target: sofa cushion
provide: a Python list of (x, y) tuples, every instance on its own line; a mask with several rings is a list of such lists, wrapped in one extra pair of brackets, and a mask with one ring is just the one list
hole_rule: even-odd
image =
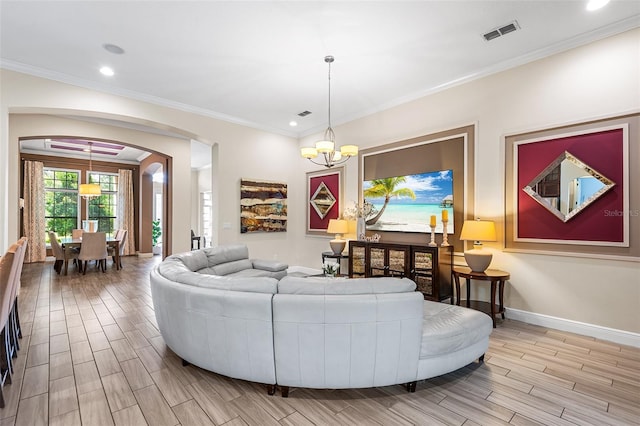
[[(250, 292), (275, 294), (277, 290), (277, 279), (268, 276), (241, 278), (243, 277), (234, 278), (191, 271), (183, 261), (185, 258), (193, 264), (193, 260), (198, 256), (184, 256), (186, 253), (178, 255), (170, 256), (158, 265), (158, 273), (168, 280), (184, 284), (200, 287), (213, 288), (223, 290), (245, 291)], [(188, 252), (195, 253), (198, 251)]]
[(228, 275), (244, 270), (253, 268), (252, 262), (248, 259), (242, 259), (218, 264), (206, 269), (213, 271), (212, 274), (217, 275), (223, 276)]
[(416, 284), (412, 280), (405, 278), (393, 278), (389, 277), (348, 279), (349, 278), (307, 277), (286, 276), (279, 281), (278, 286), (278, 293), (283, 294), (331, 295), (350, 294), (350, 295), (361, 294), (373, 294), (396, 293), (413, 292), (416, 288)]
[(221, 264), (249, 258), (247, 245), (241, 244), (234, 244), (232, 245), (227, 245), (208, 248), (201, 250), (206, 254), (208, 265), (202, 267), (210, 266), (210, 267)]
[(280, 262), (271, 260), (257, 259), (252, 259), (251, 261), (254, 268), (272, 272), (277, 272), (286, 270), (289, 266), (287, 264)]
[(478, 342), (490, 335), (493, 329), (493, 325), (489, 316), (482, 312), (454, 305), (428, 301), (423, 301), (423, 323), (420, 359), (439, 356), (455, 352)]
[(207, 257), (202, 250), (196, 250), (172, 255), (167, 257), (165, 260), (170, 262), (174, 260), (177, 260), (182, 263), (191, 271), (197, 271), (208, 266), (208, 262)]

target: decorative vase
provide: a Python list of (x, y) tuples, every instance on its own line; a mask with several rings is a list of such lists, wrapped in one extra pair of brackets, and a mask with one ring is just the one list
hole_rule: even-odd
[(365, 218), (359, 216), (356, 220), (356, 233), (357, 239), (361, 241), (365, 239), (365, 233), (366, 229)]

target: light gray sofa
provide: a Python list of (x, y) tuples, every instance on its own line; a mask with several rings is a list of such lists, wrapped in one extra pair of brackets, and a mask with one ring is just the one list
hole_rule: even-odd
[(274, 394), (276, 384), (281, 387), (283, 396), (288, 396), (289, 387), (330, 388), (356, 388), (406, 384), (409, 391), (415, 391), (416, 381), (450, 372), (484, 356), (493, 324), (487, 315), (470, 309), (423, 300), (413, 281), (405, 278), (376, 278), (354, 279), (288, 276), (280, 280), (270, 277), (207, 274), (212, 266), (202, 267), (202, 256), (194, 251), (168, 257), (151, 271), (151, 289), (157, 322), (165, 342), (183, 361), (226, 376), (267, 384), (269, 393)]
[(483, 359), (493, 327), (491, 319), (485, 313), (457, 306), (423, 300), (422, 294), (415, 291), (416, 283), (406, 278), (372, 278), (358, 279), (304, 278), (287, 276), (278, 282), (278, 291), (273, 297), (273, 320), (276, 374), (276, 381), (286, 396), (289, 386), (316, 388), (356, 388), (406, 384), (409, 391), (415, 391), (416, 381), (441, 375), (458, 369), (478, 359)]

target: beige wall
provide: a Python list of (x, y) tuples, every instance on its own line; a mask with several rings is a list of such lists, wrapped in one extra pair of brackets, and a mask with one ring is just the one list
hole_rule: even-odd
[[(162, 127), (215, 146), (214, 156), (220, 160), (212, 170), (217, 209), (218, 241), (222, 243), (241, 241), (249, 244), (251, 257), (277, 258), (294, 265), (320, 267), (320, 252), (328, 249), (328, 238), (305, 236), (306, 194), (305, 172), (320, 169), (299, 157), (296, 140), (201, 116), (3, 70), (0, 79), (0, 213), (3, 219), (0, 229), (0, 250), (6, 249), (8, 242), (17, 236), (16, 144), (9, 136), (8, 113), (12, 113), (91, 114)], [(501, 222), (504, 209), (504, 135), (519, 132), (640, 110), (640, 29), (623, 34), (453, 88), (335, 127), (338, 143), (353, 143), (368, 148), (473, 123), (477, 124), (475, 166), (476, 170), (475, 209), (477, 215)], [(630, 262), (501, 252), (501, 242), (486, 246), (494, 252), (493, 267), (509, 270), (512, 278), (506, 292), (508, 307), (640, 334), (640, 306), (639, 263)], [(246, 235), (239, 234), (239, 178), (262, 179), (287, 182), (289, 186), (289, 220), (287, 233)], [(180, 143), (156, 145), (149, 141), (142, 145), (173, 156), (176, 173), (173, 209), (173, 251), (187, 250), (191, 217), (191, 190), (178, 190), (191, 187), (191, 174), (188, 165), (188, 149)], [(357, 200), (358, 162), (352, 159), (345, 168), (345, 204)], [(320, 135), (312, 135), (300, 141), (303, 146), (314, 141)]]
[(268, 133), (194, 114), (162, 107), (1, 69), (0, 80), (0, 208), (2, 219), (0, 226), (0, 251), (5, 250), (9, 243), (17, 238), (18, 198), (18, 150), (17, 137), (34, 134), (34, 128), (10, 129), (8, 116), (17, 117), (23, 114), (46, 114), (52, 117), (74, 115), (105, 118), (146, 125), (168, 130), (185, 136), (186, 141), (149, 134), (124, 137), (132, 132), (126, 129), (75, 120), (70, 131), (67, 125), (54, 131), (55, 125), (37, 131), (52, 134), (93, 136), (133, 143), (145, 149), (173, 156), (174, 177), (174, 189), (172, 225), (173, 229), (172, 252), (186, 251), (190, 248), (191, 195), (190, 138), (212, 145), (218, 143), (215, 153), (225, 160), (216, 165), (215, 178), (219, 184), (217, 196), (220, 220), (231, 224), (231, 229), (219, 231), (218, 238), (221, 243), (243, 241), (253, 246), (252, 254), (285, 259), (293, 246), (286, 240), (293, 237), (290, 232), (272, 239), (264, 235), (254, 236), (239, 236), (239, 182), (241, 177), (248, 177), (284, 181), (295, 185), (295, 169), (290, 166), (298, 162), (296, 139)]
[[(409, 103), (335, 127), (336, 139), (343, 143), (353, 143), (366, 148), (432, 133), (470, 123), (477, 123), (475, 210), (477, 216), (496, 219), (499, 230), (503, 222), (504, 208), (504, 136), (510, 134), (640, 110), (640, 30), (635, 30), (425, 97)], [(502, 244), (484, 244), (494, 252), (493, 268), (500, 268), (511, 272), (511, 280), (505, 291), (507, 307), (636, 333), (640, 333), (640, 263), (632, 262), (501, 252)], [(354, 161), (347, 164), (347, 200), (357, 200), (358, 164)], [(318, 250), (326, 246), (308, 239), (308, 244)], [(308, 137), (301, 141), (301, 147), (310, 144), (315, 137)], [(631, 191), (638, 191), (638, 182), (632, 182)], [(636, 138), (629, 143), (638, 145), (640, 141)], [(631, 206), (631, 211), (638, 210), (640, 206)]]

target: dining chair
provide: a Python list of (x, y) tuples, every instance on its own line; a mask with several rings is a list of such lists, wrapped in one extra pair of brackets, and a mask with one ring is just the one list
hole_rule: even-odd
[(72, 239), (78, 239), (82, 238), (84, 230), (82, 229), (73, 229), (72, 232)]
[(5, 404), (4, 396), (2, 390), (5, 383), (11, 383), (13, 371), (12, 358), (14, 349), (11, 342), (10, 335), (9, 317), (10, 307), (10, 298), (12, 287), (12, 283), (16, 273), (17, 263), (20, 253), (20, 247), (17, 243), (13, 243), (9, 248), (5, 254), (0, 260), (0, 360), (0, 408), (4, 408)]
[[(122, 259), (127, 241), (128, 230), (122, 229), (118, 229), (116, 232), (115, 239), (119, 241), (118, 249), (119, 261), (118, 267), (122, 270)], [(114, 248), (110, 246), (108, 249), (110, 255), (111, 255), (113, 262), (116, 262), (116, 258)]]
[(54, 269), (59, 275), (62, 271), (62, 265), (64, 267), (65, 276), (68, 272), (68, 264), (69, 260), (74, 260), (74, 261), (78, 259), (79, 251), (77, 248), (62, 248), (58, 240), (56, 235), (54, 231), (49, 231), (49, 237), (51, 245), (52, 251), (56, 259), (54, 265)]
[(14, 276), (10, 300), (10, 311), (9, 316), (11, 335), (12, 340), (16, 350), (13, 355), (15, 359), (17, 356), (17, 352), (20, 348), (19, 342), (19, 338), (22, 338), (22, 334), (20, 324), (18, 308), (18, 297), (21, 285), (21, 277), (28, 240), (26, 237), (22, 237), (17, 243), (19, 247), (19, 254), (17, 258), (17, 264)]
[(83, 274), (86, 274), (87, 262), (91, 260), (96, 260), (104, 273), (106, 270), (106, 260), (108, 256), (106, 240), (106, 232), (96, 232), (94, 233), (83, 233), (83, 239), (78, 259), (81, 263), (84, 262), (82, 266)]
[(56, 235), (54, 231), (49, 231), (49, 238), (51, 246), (52, 251), (55, 258), (54, 266), (54, 270), (60, 275), (65, 259), (65, 255), (64, 251), (59, 242)]

